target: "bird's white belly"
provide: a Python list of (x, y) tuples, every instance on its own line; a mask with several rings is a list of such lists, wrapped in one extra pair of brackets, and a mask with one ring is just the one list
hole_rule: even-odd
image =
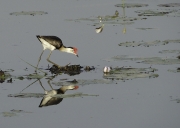
[(55, 49), (57, 49), (52, 45), (48, 43), (48, 42), (41, 38), (40, 39), (40, 40), (43, 46), (44, 50), (47, 49), (51, 50), (51, 51)]

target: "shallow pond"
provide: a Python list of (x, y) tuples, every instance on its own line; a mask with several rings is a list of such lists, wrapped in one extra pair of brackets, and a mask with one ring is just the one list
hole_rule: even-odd
[[(12, 0), (8, 1), (2, 0), (0, 6), (1, 21), (0, 25), (1, 29), (0, 40), (1, 38), (0, 55), (0, 123), (1, 127), (6, 128), (12, 127), (19, 128), (45, 127), (88, 128), (108, 128), (110, 127), (117, 128), (121, 127), (126, 128), (179, 128), (180, 124), (180, 82), (179, 75), (180, 62), (179, 58), (180, 38), (180, 4), (178, 0), (169, 1), (165, 0), (156, 1), (152, 0), (145, 1), (139, 0), (135, 2), (130, 0), (123, 1), (115, 0), (110, 1), (106, 0), (74, 1), (60, 1), (56, 0), (48, 1), (43, 1), (38, 0), (34, 1)], [(46, 61), (50, 51), (46, 50), (43, 55), (39, 64), (38, 74), (34, 75), (35, 67), (42, 50), (42, 46), (35, 35), (54, 35), (61, 38), (65, 46), (74, 46), (78, 48), (78, 52), (79, 58), (73, 55), (57, 51), (52, 51), (51, 60), (61, 65), (67, 65), (69, 62), (72, 65), (79, 65), (83, 67), (81, 71), (77, 73), (63, 73), (53, 74), (48, 70), (52, 65)], [(49, 96), (61, 100), (55, 105), (51, 105), (44, 107), (39, 107), (40, 103), (43, 98), (50, 98), (44, 95), (44, 90), (59, 89), (63, 85), (76, 85), (80, 88), (73, 89), (68, 91), (62, 95), (53, 95)], [(105, 66), (113, 68), (109, 73), (102, 73)], [(87, 66), (93, 67), (93, 70), (83, 70)], [(48, 75), (43, 75), (45, 71)]]

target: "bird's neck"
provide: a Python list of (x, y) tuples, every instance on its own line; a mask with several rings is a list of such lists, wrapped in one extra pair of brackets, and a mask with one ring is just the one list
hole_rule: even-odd
[(72, 49), (67, 47), (63, 45), (59, 50), (63, 52), (65, 52), (70, 53)]
[(60, 89), (61, 91), (65, 93), (67, 90), (72, 90), (73, 88), (73, 86), (62, 86)]

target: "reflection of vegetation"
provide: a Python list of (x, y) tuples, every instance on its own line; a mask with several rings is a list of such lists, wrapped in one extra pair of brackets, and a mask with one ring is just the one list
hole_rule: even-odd
[(149, 4), (145, 4), (131, 3), (125, 3), (123, 4), (116, 4), (115, 7), (124, 7), (128, 8), (141, 7), (147, 7), (148, 5)]
[(25, 12), (27, 11), (23, 11), (21, 12), (14, 12), (9, 14), (12, 15), (17, 15), (15, 16), (24, 15), (30, 15), (35, 16), (33, 15), (38, 15), (49, 14), (47, 12), (41, 11), (31, 11)]
[(110, 60), (117, 61), (126, 60), (137, 61), (142, 61), (137, 63), (151, 64), (166, 65), (176, 64), (180, 64), (180, 60), (178, 59), (168, 58), (154, 57), (146, 57), (148, 58), (144, 57), (130, 57), (126, 55), (119, 55), (114, 57), (113, 57), (110, 59), (105, 59), (108, 61), (112, 61)]
[(125, 80), (139, 78), (155, 78), (159, 76), (158, 74), (153, 74), (155, 73), (153, 72), (158, 70), (150, 67), (151, 68), (127, 68), (121, 67), (123, 68), (114, 68), (108, 73), (104, 74), (104, 76), (103, 77), (107, 79), (112, 79)]

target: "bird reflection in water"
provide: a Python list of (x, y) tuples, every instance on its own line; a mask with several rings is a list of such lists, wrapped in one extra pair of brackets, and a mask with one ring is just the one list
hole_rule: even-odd
[(51, 97), (57, 94), (63, 94), (68, 90), (75, 90), (79, 88), (80, 87), (76, 85), (62, 86), (61, 88), (57, 89), (53, 89), (49, 81), (48, 82), (48, 83), (52, 90), (47, 91), (42, 85), (41, 81), (39, 79), (39, 82), (42, 88), (44, 89), (45, 93), (44, 97), (43, 98), (40, 103), (39, 107), (41, 107), (55, 105), (59, 104), (63, 99), (64, 98), (55, 97)]

